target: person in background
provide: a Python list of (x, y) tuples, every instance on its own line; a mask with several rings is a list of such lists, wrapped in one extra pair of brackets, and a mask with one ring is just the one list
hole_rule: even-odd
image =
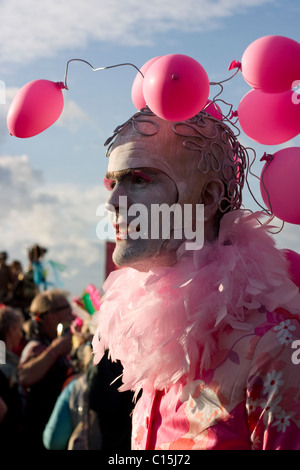
[(22, 278), (23, 273), (23, 269), (21, 261), (15, 260), (10, 264), (10, 269), (12, 277), (13, 285), (13, 287), (21, 276)]
[(73, 319), (72, 310), (66, 294), (58, 289), (42, 291), (33, 299), (30, 309), (33, 325), (33, 336), (23, 350), (20, 360), (19, 369), (19, 381), (23, 391), (25, 404), (24, 409), (24, 419), (25, 433), (29, 447), (37, 449), (45, 449), (42, 440), (42, 433), (65, 382), (72, 372), (71, 363), (69, 357), (72, 347), (72, 335), (68, 332), (58, 336), (57, 328), (59, 324), (70, 325)]
[(0, 303), (2, 303), (6, 304), (7, 302), (11, 297), (11, 292), (13, 280), (10, 269), (9, 265), (7, 265), (7, 259), (8, 257), (7, 252), (3, 251), (4, 252), (0, 252)]
[(21, 313), (5, 305), (0, 305), (0, 340), (5, 347), (5, 363), (0, 365), (0, 388), (1, 406), (2, 410), (7, 410), (0, 421), (0, 440), (2, 448), (11, 448), (11, 446), (22, 445), (22, 405), (18, 387), (18, 370), (19, 358), (14, 352), (18, 347), (23, 337), (23, 317)]
[(76, 347), (77, 373), (62, 391), (57, 400), (51, 415), (47, 423), (43, 433), (43, 442), (46, 448), (50, 450), (100, 450), (102, 447), (102, 438), (97, 420), (95, 415), (89, 407), (86, 370), (91, 358), (91, 345), (89, 342)]
[[(20, 278), (19, 284), (16, 289), (16, 295), (18, 299), (22, 306), (22, 310), (24, 315), (26, 319), (30, 319), (30, 307), (31, 303), (35, 297), (41, 290), (45, 290), (46, 283), (42, 265), (41, 261), (46, 253), (47, 253), (47, 249), (38, 245), (39, 244), (34, 244), (33, 246), (28, 248), (28, 265), (23, 274)], [(40, 289), (42, 285), (44, 289)]]
[[(11, 296), (8, 302), (9, 305), (14, 308), (17, 308), (23, 311), (24, 307), (28, 304), (24, 296), (24, 287), (23, 280), (24, 276), (23, 269), (21, 262), (15, 259), (10, 265), (10, 269), (12, 280)], [(23, 315), (25, 319), (25, 317), (27, 316)]]

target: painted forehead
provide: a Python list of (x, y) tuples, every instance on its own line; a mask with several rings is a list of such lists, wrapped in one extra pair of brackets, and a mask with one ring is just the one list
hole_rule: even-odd
[(192, 164), (192, 156), (196, 157), (196, 169), (198, 163), (201, 158), (201, 153), (212, 141), (218, 137), (218, 131), (215, 120), (210, 120), (206, 114), (200, 114), (192, 120), (181, 122), (171, 122), (159, 118), (149, 111), (142, 111), (137, 113), (123, 124), (115, 129), (113, 136), (106, 141), (105, 145), (108, 145), (107, 156), (109, 156), (109, 162), (108, 167), (109, 171), (116, 171), (128, 168), (134, 168), (150, 166), (165, 172), (175, 181), (182, 178), (182, 170), (184, 166)]
[(133, 168), (117, 171), (111, 172), (107, 171), (105, 177), (109, 179), (110, 178), (121, 179), (126, 177), (127, 176), (143, 176), (147, 175), (152, 176), (163, 174), (165, 174), (163, 172), (157, 169), (149, 167), (143, 167), (141, 168)]
[(114, 133), (105, 143), (108, 147), (107, 154), (109, 158), (108, 171), (118, 171), (129, 168), (154, 167), (166, 173), (175, 183), (180, 193), (189, 197), (189, 193), (198, 187), (203, 177), (215, 175), (226, 184), (230, 192), (229, 198), (234, 208), (241, 205), (241, 192), (244, 181), (244, 172), (247, 165), (247, 153), (238, 141), (233, 131), (223, 122), (202, 111), (190, 120), (179, 122), (170, 122), (159, 118), (146, 108), (140, 111), (123, 124), (115, 129)]
[[(188, 150), (195, 152), (204, 153), (208, 151), (214, 153), (214, 146), (224, 147), (224, 154), (230, 147), (235, 145), (235, 138), (233, 133), (229, 127), (221, 121), (216, 119), (204, 112), (201, 112), (193, 118), (186, 121), (178, 122), (170, 122), (157, 117), (149, 110), (146, 108), (134, 115), (127, 121), (116, 128), (113, 135), (105, 142), (105, 146), (108, 146), (107, 153), (108, 158), (117, 148), (122, 146), (122, 149), (118, 149), (118, 156), (125, 152), (135, 152), (135, 156), (139, 151), (141, 156), (151, 158), (159, 154), (162, 159), (170, 159), (171, 164), (176, 165), (176, 159)], [(192, 155), (190, 152), (187, 158)]]
[(169, 175), (172, 179), (176, 180), (178, 176), (174, 164), (177, 155), (182, 149), (182, 145), (177, 142), (176, 136), (172, 131), (171, 123), (167, 122), (159, 123), (153, 120), (145, 121), (141, 122), (129, 122), (116, 137), (109, 150), (108, 172), (114, 172), (128, 169), (143, 168), (153, 168), (161, 171)]

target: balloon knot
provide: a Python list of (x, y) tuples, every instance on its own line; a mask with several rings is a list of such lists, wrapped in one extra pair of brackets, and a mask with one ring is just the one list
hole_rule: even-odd
[(177, 80), (178, 79), (178, 75), (176, 74), (172, 74), (172, 80)]
[(64, 82), (56, 82), (59, 88), (63, 89), (67, 89), (68, 91), (68, 88)]
[(233, 70), (231, 69), (237, 68), (241, 69), (241, 62), (234, 60), (230, 63), (230, 64), (228, 68), (228, 70)]
[(273, 155), (269, 154), (268, 154), (265, 152), (261, 158), (260, 161), (264, 161), (269, 162), (273, 157)]
[(231, 114), (230, 119), (235, 118), (233, 117), (238, 117), (238, 111), (232, 111)]

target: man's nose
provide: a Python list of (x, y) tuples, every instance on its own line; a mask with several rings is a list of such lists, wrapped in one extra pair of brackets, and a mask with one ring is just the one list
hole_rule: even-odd
[(106, 208), (109, 212), (110, 208), (109, 206), (113, 206), (113, 207), (116, 211), (118, 208), (119, 202), (118, 202), (120, 194), (120, 192), (116, 186), (110, 193), (108, 198), (106, 202)]
[(109, 196), (106, 202), (106, 208), (108, 211), (112, 210), (112, 206), (114, 210), (115, 211), (119, 211), (120, 209), (124, 209), (128, 207), (127, 194), (125, 190), (123, 185), (119, 183), (116, 183)]

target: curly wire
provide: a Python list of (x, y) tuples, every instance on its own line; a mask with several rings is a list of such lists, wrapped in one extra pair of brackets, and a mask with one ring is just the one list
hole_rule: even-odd
[[(219, 106), (217, 109), (222, 116), (222, 121), (235, 129), (234, 139), (239, 148), (238, 156), (238, 160), (236, 164), (238, 171), (235, 171), (234, 178), (226, 184), (230, 197), (228, 198), (224, 198), (232, 208), (242, 208), (242, 192), (245, 182), (252, 198), (262, 211), (268, 218), (264, 225), (269, 226), (274, 217), (269, 193), (264, 182), (264, 174), (272, 159), (272, 155), (267, 155), (268, 159), (260, 178), (252, 171), (252, 167), (256, 159), (256, 151), (251, 147), (244, 147), (238, 142), (237, 138), (241, 133), (241, 129), (237, 126), (238, 118), (237, 113), (233, 113), (233, 105), (219, 98), (223, 91), (223, 83), (233, 78), (239, 71), (239, 68), (233, 75), (227, 79), (220, 82), (211, 82), (210, 85), (216, 85), (220, 86), (220, 91), (216, 94), (212, 100), (212, 104), (222, 103), (228, 107), (228, 111), (225, 115)], [(267, 195), (269, 209), (261, 205), (255, 196), (251, 188), (249, 180), (249, 175), (259, 180), (264, 188)], [(284, 221), (281, 221), (281, 227), (274, 231), (269, 228), (267, 229), (274, 234), (280, 233), (284, 226)], [(253, 158), (250, 163), (249, 151), (253, 153)], [(219, 204), (221, 212), (222, 210), (221, 206), (222, 201)], [(211, 103), (208, 103), (204, 109), (208, 107)], [(258, 218), (258, 221), (261, 225), (262, 223)], [(239, 174), (241, 178), (237, 178)], [(233, 120), (234, 116), (237, 119)], [(250, 209), (243, 209), (248, 211)], [(232, 191), (230, 189), (232, 185)]]
[[(237, 114), (233, 112), (233, 105), (219, 98), (224, 89), (223, 84), (232, 79), (239, 71), (238, 67), (233, 75), (219, 82), (210, 82), (210, 85), (220, 87), (219, 91), (214, 97), (212, 101), (203, 108), (204, 114), (208, 106), (214, 104), (216, 109), (222, 114), (222, 121), (225, 125), (229, 125), (235, 129), (235, 134), (228, 132), (224, 130), (225, 144), (228, 140), (232, 148), (232, 159), (229, 151), (227, 157), (231, 163), (230, 165), (225, 165), (223, 169), (219, 160), (212, 150), (204, 155), (203, 152), (198, 166), (199, 170), (204, 160), (206, 167), (203, 171), (208, 171), (209, 165), (213, 171), (221, 172), (223, 176), (223, 180), (226, 184), (228, 195), (220, 203), (220, 211), (224, 200), (227, 204), (227, 209), (233, 210), (242, 206), (242, 191), (245, 180), (249, 191), (253, 199), (266, 214), (270, 216), (271, 221), (274, 217), (272, 211), (270, 197), (263, 180), (265, 171), (270, 161), (269, 161), (261, 175), (261, 182), (267, 194), (270, 211), (263, 207), (256, 199), (251, 189), (248, 179), (249, 173), (256, 178), (260, 178), (252, 172), (251, 168), (256, 158), (256, 154), (254, 148), (243, 148), (236, 138), (240, 135), (240, 129), (236, 124), (238, 120)], [(108, 157), (115, 138), (129, 123), (139, 133), (145, 136), (153, 136), (158, 132), (159, 128), (158, 124), (146, 117), (155, 115), (146, 107), (123, 124), (117, 127), (111, 137), (107, 139), (104, 145), (108, 147), (106, 154)], [(68, 69), (70, 63), (74, 61), (79, 61), (88, 65), (93, 71), (104, 70), (122, 66), (129, 66), (134, 67), (144, 79), (143, 73), (134, 64), (130, 63), (114, 64), (116, 65), (94, 68), (88, 61), (81, 59), (75, 58), (68, 61), (66, 66), (65, 75), (64, 87), (68, 89), (67, 81)], [(194, 123), (200, 128), (205, 126), (205, 121), (201, 112), (189, 121)], [(153, 132), (145, 133), (139, 129), (138, 123), (147, 122), (154, 126)], [(195, 150), (194, 142), (185, 140), (183, 144), (186, 149)], [(225, 170), (229, 167), (231, 167), (233, 177), (228, 181), (225, 177)], [(222, 112), (220, 107), (216, 108), (217, 103), (221, 103), (229, 108), (226, 115)], [(247, 150), (251, 150), (254, 155), (252, 162), (250, 163)], [(172, 128), (176, 134), (176, 123)], [(207, 139), (208, 135), (201, 138)], [(281, 228), (279, 233), (284, 225), (284, 221)], [(138, 118), (142, 115), (142, 120)], [(237, 118), (233, 122), (233, 117)], [(220, 164), (215, 166), (215, 162)]]
[[(200, 156), (198, 167), (201, 172), (206, 173), (213, 171), (220, 174), (226, 189), (226, 194), (219, 202), (219, 209), (222, 214), (237, 209), (249, 210), (242, 207), (242, 194), (245, 182), (250, 194), (255, 202), (269, 218), (266, 225), (274, 218), (270, 204), (270, 211), (262, 206), (255, 197), (249, 182), (249, 175), (261, 179), (251, 170), (256, 158), (255, 149), (241, 145), (237, 138), (241, 132), (237, 124), (238, 119), (233, 111), (233, 105), (219, 98), (223, 90), (223, 83), (234, 77), (238, 71), (236, 71), (231, 77), (221, 82), (211, 82), (211, 85), (220, 85), (220, 90), (206, 106), (194, 117), (185, 121), (173, 123), (172, 131), (183, 138), (183, 145), (186, 149), (199, 152)], [(135, 114), (122, 124), (116, 127), (112, 136), (108, 138), (104, 144), (107, 148), (106, 156), (109, 157), (114, 141), (118, 134), (128, 126), (132, 127), (136, 132), (147, 137), (155, 135), (159, 130), (159, 125), (150, 118), (156, 115), (146, 106)], [(223, 166), (214, 150), (214, 146), (218, 146), (220, 151), (221, 146), (213, 141), (218, 135), (228, 147)], [(216, 108), (221, 115), (222, 119), (215, 119), (206, 111), (207, 107), (212, 104), (216, 105), (220, 103), (228, 107), (228, 112), (224, 114), (220, 107)], [(214, 133), (210, 135), (205, 134), (206, 122), (207, 117), (214, 121)], [(140, 124), (145, 122), (151, 125), (153, 129), (146, 132), (140, 129)], [(253, 153), (253, 159), (250, 163), (249, 151)], [(208, 150), (206, 144), (209, 140)], [(277, 233), (281, 231), (284, 224)], [(188, 132), (192, 129), (192, 133)]]
[[(114, 141), (118, 134), (122, 131), (128, 126), (131, 126), (138, 133), (142, 135), (150, 137), (155, 135), (159, 130), (159, 126), (155, 121), (146, 118), (149, 116), (154, 116), (154, 115), (149, 108), (145, 107), (136, 113), (131, 117), (124, 123), (116, 127), (117, 128), (113, 131), (113, 135), (105, 141), (104, 146), (108, 146), (106, 153), (106, 156), (109, 157)], [(138, 128), (140, 123), (149, 123), (154, 128), (153, 131), (145, 132)], [(140, 118), (142, 119), (137, 119)]]

